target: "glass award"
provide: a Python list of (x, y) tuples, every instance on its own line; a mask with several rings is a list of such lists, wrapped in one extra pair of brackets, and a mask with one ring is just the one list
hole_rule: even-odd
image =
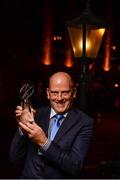
[(21, 101), (21, 106), (22, 104), (23, 109), (29, 109), (27, 110), (31, 111), (31, 105), (30, 98), (32, 95), (34, 91), (34, 85), (33, 84), (25, 83), (20, 89), (19, 93)]

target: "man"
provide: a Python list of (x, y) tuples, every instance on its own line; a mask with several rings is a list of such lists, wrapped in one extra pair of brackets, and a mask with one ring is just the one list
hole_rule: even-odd
[[(26, 158), (22, 173), (21, 178), (40, 178), (44, 179), (48, 178), (52, 179), (63, 178), (79, 178), (82, 170), (85, 157), (89, 147), (92, 133), (93, 125), (93, 119), (78, 109), (73, 107), (73, 100), (76, 96), (76, 89), (74, 85), (73, 81), (69, 74), (65, 72), (57, 72), (50, 77), (49, 82), (49, 86), (47, 89), (47, 97), (50, 102), (50, 107), (42, 107), (35, 111), (31, 108), (31, 111), (24, 109), (20, 106), (17, 106), (15, 113), (16, 113), (16, 118), (18, 122), (19, 127), (13, 140), (10, 150), (10, 158), (13, 162), (17, 160), (24, 156)], [(55, 129), (55, 123), (57, 122), (56, 117), (56, 113), (60, 117), (58, 130)], [(54, 134), (56, 130), (56, 135)]]

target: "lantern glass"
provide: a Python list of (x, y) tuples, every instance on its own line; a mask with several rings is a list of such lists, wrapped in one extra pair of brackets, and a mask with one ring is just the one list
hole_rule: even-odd
[[(105, 32), (105, 28), (102, 28), (96, 27), (92, 25), (86, 25), (86, 28), (84, 29), (82, 24), (78, 25), (80, 26), (76, 25), (78, 26), (68, 26), (68, 30), (72, 46), (73, 50), (74, 56), (78, 58), (79, 57), (81, 57), (85, 55), (86, 57), (91, 58), (96, 58), (97, 55), (102, 41), (103, 36)], [(83, 45), (85, 48), (85, 54), (83, 54)], [(83, 35), (84, 33), (85, 35), (85, 40), (84, 42)]]

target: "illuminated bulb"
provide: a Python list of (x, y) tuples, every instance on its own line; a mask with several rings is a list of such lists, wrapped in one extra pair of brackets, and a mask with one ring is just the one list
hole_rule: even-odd
[(116, 48), (116, 46), (112, 46), (112, 49), (115, 50)]
[(116, 83), (115, 82), (114, 87), (119, 87), (119, 85), (120, 84)]

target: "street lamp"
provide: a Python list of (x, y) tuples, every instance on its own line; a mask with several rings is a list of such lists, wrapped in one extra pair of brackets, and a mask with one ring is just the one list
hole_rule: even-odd
[(78, 17), (72, 20), (67, 22), (66, 24), (70, 38), (71, 43), (73, 51), (74, 57), (79, 61), (80, 65), (80, 108), (85, 111), (86, 111), (87, 103), (87, 90), (89, 78), (89, 66), (97, 56), (102, 40), (103, 36), (105, 32), (106, 27), (106, 23), (94, 16), (90, 10), (89, 5), (89, 0), (87, 1), (87, 5), (85, 11)]

